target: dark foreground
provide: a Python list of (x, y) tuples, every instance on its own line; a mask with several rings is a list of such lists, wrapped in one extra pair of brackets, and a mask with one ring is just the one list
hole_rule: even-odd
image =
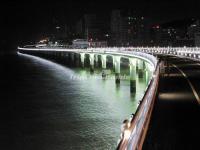
[[(168, 71), (168, 74), (161, 78), (160, 83), (159, 91), (158, 95), (153, 112), (152, 117), (146, 139), (144, 145), (143, 150), (168, 150), (199, 149), (200, 147), (199, 143), (200, 135), (200, 107), (198, 103), (198, 98), (200, 95), (200, 67), (199, 63), (191, 60), (177, 58), (175, 57), (168, 57), (167, 60), (170, 64)], [(175, 65), (182, 70), (182, 73), (174, 66)], [(183, 72), (186, 76), (186, 79), (183, 75)], [(195, 98), (195, 91), (197, 94)], [(191, 87), (191, 86), (193, 86), (193, 91)]]

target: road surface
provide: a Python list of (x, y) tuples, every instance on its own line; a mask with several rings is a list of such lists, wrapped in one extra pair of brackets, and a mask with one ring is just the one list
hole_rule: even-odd
[(167, 72), (164, 77), (161, 77), (160, 82), (158, 95), (152, 115), (151, 121), (149, 127), (145, 141), (143, 147), (144, 150), (181, 150), (185, 149), (189, 150), (200, 149), (200, 102), (199, 98), (200, 96), (200, 63), (190, 60), (183, 58), (168, 56), (170, 57), (160, 57), (163, 59), (169, 64), (167, 68)]

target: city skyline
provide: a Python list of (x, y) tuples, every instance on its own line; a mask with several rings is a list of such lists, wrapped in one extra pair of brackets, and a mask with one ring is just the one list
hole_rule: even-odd
[(112, 10), (118, 9), (127, 11), (130, 10), (136, 13), (136, 15), (143, 16), (146, 18), (150, 18), (151, 22), (157, 24), (169, 22), (175, 20), (181, 20), (195, 18), (199, 18), (199, 14), (198, 12), (200, 5), (198, 5), (199, 2), (195, 0), (189, 2), (185, 1), (179, 1), (177, 0), (172, 2), (168, 1), (161, 2), (159, 1), (147, 2), (149, 1), (139, 1), (135, 2), (131, 1), (119, 2), (109, 1), (89, 1), (76, 1), (54, 2), (41, 2), (37, 1), (23, 2), (2, 2), (1, 9), (0, 13), (2, 17), (1, 32), (3, 36), (1, 42), (2, 43), (6, 43), (9, 41), (13, 41), (17, 47), (17, 43), (24, 41), (38, 40), (48, 33), (50, 31), (58, 25), (75, 26), (76, 22), (85, 14), (96, 14), (101, 16), (108, 20), (111, 14)]

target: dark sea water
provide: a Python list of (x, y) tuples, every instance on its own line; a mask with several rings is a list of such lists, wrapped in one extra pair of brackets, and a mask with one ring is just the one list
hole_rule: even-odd
[[(73, 68), (69, 68), (63, 65), (39, 58), (15, 54), (17, 55), (5, 55), (0, 57), (1, 75), (0, 83), (1, 87), (0, 98), (0, 114), (1, 118), (0, 125), (0, 150), (62, 150), (75, 149), (79, 150), (110, 149), (115, 149), (120, 133), (120, 126), (123, 120), (129, 117), (131, 113), (135, 112), (138, 102), (143, 96), (146, 85), (146, 80), (137, 81), (137, 92), (135, 96), (130, 94), (129, 80), (125, 80), (121, 81), (120, 86), (116, 87), (114, 78), (105, 80), (93, 78), (91, 76), (101, 77), (101, 70), (97, 70), (91, 75), (88, 69)], [(72, 79), (72, 76), (80, 76), (84, 78), (83, 80)]]

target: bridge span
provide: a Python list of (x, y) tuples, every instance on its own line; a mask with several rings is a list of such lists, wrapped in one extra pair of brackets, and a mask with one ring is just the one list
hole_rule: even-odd
[[(128, 124), (128, 128), (123, 131), (122, 137), (119, 142), (117, 149), (150, 149), (154, 150), (161, 149), (187, 149), (196, 148), (193, 146), (198, 146), (198, 140), (200, 137), (200, 125), (198, 119), (200, 114), (200, 110), (199, 106), (200, 102), (199, 96), (200, 92), (199, 72), (200, 66), (199, 62), (200, 54), (200, 48), (154, 48), (141, 47), (133, 48), (101, 48), (79, 49), (42, 48), (19, 47), (18, 49), (20, 53), (36, 54), (40, 53), (44, 55), (58, 55), (65, 56), (67, 55), (73, 59), (75, 58), (77, 53), (84, 67), (84, 63), (85, 55), (89, 55), (91, 71), (94, 69), (94, 64), (100, 54), (102, 63), (102, 70), (106, 69), (106, 56), (112, 56), (113, 60), (113, 65), (116, 75), (116, 84), (120, 83), (119, 75), (120, 73), (120, 60), (122, 56), (129, 60), (130, 68), (130, 74), (131, 78), (130, 83), (130, 91), (135, 92), (136, 85), (135, 84), (135, 77), (138, 69), (138, 76), (146, 68), (145, 65), (149, 65), (150, 70), (153, 71), (153, 75), (149, 83), (144, 96), (140, 103), (136, 112)], [(133, 58), (138, 58), (143, 61), (137, 61)]]
[(143, 78), (145, 72), (154, 72), (157, 65), (157, 59), (153, 56), (145, 53), (137, 52), (126, 51), (111, 49), (101, 49), (103, 48), (95, 49), (71, 49), (51, 48), (30, 48), (26, 47), (20, 48), (19, 46), (18, 50), (23, 53), (26, 53), (34, 55), (42, 54), (43, 55), (50, 55), (59, 56), (67, 58), (68, 57), (74, 61), (76, 60), (74, 59), (80, 60), (82, 67), (84, 67), (86, 55), (89, 55), (90, 71), (93, 72), (94, 70), (95, 63), (99, 61), (99, 55), (102, 67), (102, 76), (106, 76), (107, 57), (110, 56), (112, 57), (113, 69), (115, 73), (116, 83), (119, 84), (120, 82), (120, 66), (121, 58), (125, 58), (129, 61), (130, 73), (130, 91), (134, 93), (135, 91), (136, 93), (136, 74), (138, 73), (139, 78)]

